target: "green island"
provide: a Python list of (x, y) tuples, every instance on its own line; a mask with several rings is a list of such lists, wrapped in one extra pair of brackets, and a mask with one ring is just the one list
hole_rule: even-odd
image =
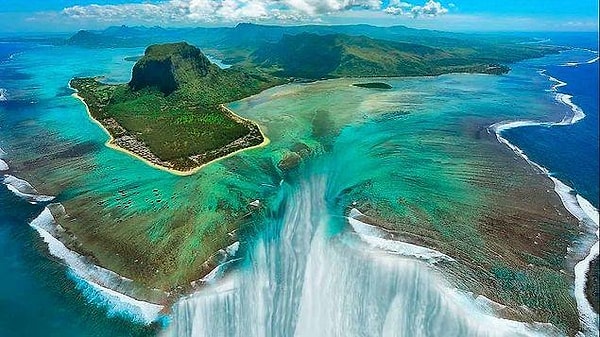
[[(131, 167), (105, 168), (119, 171), (110, 185), (103, 182), (106, 172), (94, 171), (85, 183), (60, 195), (64, 209), (51, 209), (58, 223), (66, 230), (61, 240), (95, 263), (131, 279), (140, 287), (138, 298), (168, 305), (202, 285), (201, 280), (224, 260), (226, 247), (258, 231), (280, 200), (273, 187), (297, 173), (304, 163), (325, 153), (334, 153), (332, 164), (361, 157), (381, 159), (383, 164), (376, 168), (355, 163), (337, 169), (349, 181), (334, 191), (336, 207), (347, 212), (352, 206), (364, 213), (363, 221), (385, 229), (402, 241), (437, 249), (459, 260), (455, 266), (444, 266), (443, 272), (458, 279), (457, 288), (483, 295), (503, 305), (498, 314), (507, 318), (550, 322), (569, 332), (578, 329), (576, 306), (569, 292), (570, 275), (564, 274), (564, 253), (576, 233), (576, 223), (568, 215), (546, 211), (563, 207), (548, 182), (524, 163), (514, 164), (514, 153), (480, 130), (500, 120), (516, 120), (513, 108), (464, 122), (464, 111), (446, 110), (443, 129), (439, 127), (438, 109), (424, 108), (429, 101), (417, 93), (456, 87), (456, 83), (443, 78), (419, 78), (451, 73), (473, 73), (493, 75), (469, 77), (474, 89), (492, 85), (510, 70), (507, 64), (561, 51), (559, 47), (525, 44), (510, 40), (486, 41), (458, 36), (441, 37), (432, 32), (419, 32), (419, 39), (411, 35), (392, 35), (388, 41), (375, 31), (360, 37), (367, 27), (354, 27), (354, 32), (317, 31), (317, 27), (267, 27), (240, 24), (234, 28), (201, 30), (206, 39), (194, 43), (209, 55), (217, 56), (232, 66), (223, 70), (210, 62), (200, 49), (186, 42), (164, 43), (175, 38), (166, 34), (163, 40), (127, 39), (153, 43), (134, 64), (130, 83), (104, 84), (101, 78), (72, 78), (71, 85), (88, 107), (89, 114), (111, 134), (111, 144), (170, 172), (194, 176), (178, 177), (128, 162)], [(110, 46), (111, 33), (130, 34), (131, 30), (123, 27), (95, 34), (90, 45)], [(266, 149), (237, 154), (198, 171), (205, 163), (266, 143), (266, 135), (271, 142)], [(407, 152), (396, 152), (389, 143), (378, 144), (390, 129)], [(457, 90), (455, 105), (472, 104), (470, 90)], [(363, 152), (351, 145), (372, 139)], [(535, 118), (547, 118), (547, 111), (532, 109)], [(422, 132), (434, 132), (429, 143), (423, 143)], [(160, 290), (160, 295), (145, 293), (147, 289)], [(88, 34), (79, 33), (82, 47)], [(525, 209), (519, 201), (532, 200)], [(243, 111), (244, 119), (231, 111)], [(361, 90), (362, 87), (392, 90)], [(365, 115), (375, 123), (365, 123)], [(350, 125), (352, 132), (343, 132)]]
[(354, 83), (353, 86), (365, 88), (380, 89), (390, 89), (393, 87), (392, 86), (386, 83), (380, 82), (371, 82), (367, 83)]

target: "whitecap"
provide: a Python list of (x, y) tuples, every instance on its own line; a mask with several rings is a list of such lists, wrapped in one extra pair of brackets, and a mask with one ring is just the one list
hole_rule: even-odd
[(2, 88), (0, 88), (0, 101), (7, 101), (8, 99), (8, 93), (6, 89)]
[(111, 271), (88, 262), (85, 257), (69, 249), (59, 240), (50, 233), (57, 229), (54, 217), (47, 206), (30, 224), (39, 234), (47, 245), (50, 254), (64, 262), (69, 268), (69, 275), (76, 283), (77, 287), (88, 301), (108, 309), (109, 315), (121, 315), (135, 320), (142, 323), (149, 324), (158, 318), (164, 306), (139, 300), (111, 289), (123, 283), (127, 284), (133, 282)]
[(347, 218), (348, 222), (363, 241), (375, 248), (391, 253), (426, 261), (433, 264), (442, 261), (455, 261), (454, 259), (438, 251), (428, 248), (404, 242), (391, 239), (391, 235), (386, 231), (378, 227), (362, 222), (357, 218), (364, 216), (359, 210), (353, 208)]
[[(595, 242), (589, 249), (585, 257), (576, 264), (574, 270), (575, 275), (574, 294), (582, 327), (582, 334), (598, 336), (599, 317), (592, 308), (585, 294), (585, 287), (590, 264), (599, 254), (598, 210), (588, 201), (567, 185), (552, 175), (549, 170), (529, 159), (525, 152), (502, 136), (503, 132), (509, 129), (527, 126), (543, 126), (547, 127), (571, 125), (586, 117), (584, 111), (571, 101), (572, 95), (556, 93), (556, 100), (570, 107), (573, 114), (564, 118), (559, 122), (553, 122), (515, 121), (494, 123), (488, 129), (494, 132), (498, 141), (506, 145), (518, 155), (550, 178), (554, 184), (554, 191), (559, 197), (566, 210), (578, 220), (585, 231), (595, 232)], [(542, 70), (540, 74), (547, 76), (549, 80), (556, 83), (550, 90), (557, 92), (557, 88), (567, 85), (566, 83), (548, 75)]]
[(9, 169), (9, 166), (8, 165), (4, 160), (0, 159), (0, 171), (5, 171)]
[(195, 286), (198, 282), (203, 283), (213, 283), (218, 280), (222, 278), (231, 265), (242, 259), (238, 258), (234, 258), (238, 251), (240, 246), (240, 242), (236, 241), (225, 248), (220, 250), (216, 254), (221, 256), (221, 263), (220, 263), (201, 279), (197, 281), (193, 281), (190, 285)]
[(28, 201), (29, 203), (34, 204), (41, 202), (48, 202), (54, 199), (54, 196), (45, 195), (41, 194), (28, 182), (22, 179), (20, 179), (11, 175), (5, 174), (2, 179), (2, 183), (7, 186), (8, 189), (16, 195)]
[(598, 56), (595, 57), (586, 61), (580, 62), (568, 62), (562, 65), (562, 66), (567, 67), (573, 67), (586, 64), (592, 64), (596, 62), (598, 62), (599, 58)]

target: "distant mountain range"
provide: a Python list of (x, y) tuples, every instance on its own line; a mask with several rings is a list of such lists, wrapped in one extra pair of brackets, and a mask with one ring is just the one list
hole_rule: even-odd
[(388, 76), (408, 76), (437, 75), (450, 72), (493, 72), (498, 73), (507, 72), (509, 68), (494, 64), (482, 63), (453, 50), (449, 52), (442, 49), (411, 43), (389, 41), (373, 39), (362, 36), (351, 36), (339, 34), (331, 35), (320, 35), (304, 33), (297, 35), (284, 35), (279, 42), (266, 44), (251, 54), (251, 62), (262, 68), (271, 68), (276, 75), (286, 77), (314, 78)]
[(366, 25), (347, 25), (329, 26), (317, 25), (295, 26), (273, 26), (244, 23), (233, 27), (197, 28), (130, 27), (126, 26), (111, 27), (101, 31), (81, 31), (62, 42), (71, 45), (91, 48), (138, 47), (167, 42), (186, 41), (221, 59), (227, 64), (262, 68), (277, 76), (314, 79), (348, 76), (405, 76), (436, 75), (452, 72), (468, 72), (500, 74), (508, 71), (508, 63), (556, 52), (561, 48), (536, 44), (523, 44), (529, 39), (512, 36), (466, 34), (414, 29), (403, 26), (381, 27)]

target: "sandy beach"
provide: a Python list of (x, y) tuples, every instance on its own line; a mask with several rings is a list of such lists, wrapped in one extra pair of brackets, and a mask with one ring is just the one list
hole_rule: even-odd
[[(206, 166), (223, 159), (227, 158), (244, 151), (263, 147), (268, 145), (270, 141), (259, 125), (254, 122), (240, 116), (224, 105), (220, 105), (221, 108), (228, 111), (235, 118), (256, 125), (263, 138), (263, 142), (257, 145), (237, 150), (226, 155), (219, 157), (190, 170), (184, 171), (177, 170), (165, 167), (152, 162), (131, 151), (114, 144), (115, 139), (105, 127), (97, 120), (93, 117), (87, 104), (83, 98), (77, 92), (71, 95), (81, 101), (84, 105), (89, 118), (92, 121), (102, 129), (110, 138), (105, 142), (105, 146), (118, 151), (122, 152), (142, 161), (151, 167), (179, 176), (189, 176), (194, 174)], [(73, 88), (69, 86), (72, 90), (77, 90)]]

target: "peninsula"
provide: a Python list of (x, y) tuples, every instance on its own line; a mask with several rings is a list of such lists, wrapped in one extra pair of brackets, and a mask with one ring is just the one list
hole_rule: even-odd
[(111, 85), (102, 83), (100, 78), (75, 78), (69, 83), (77, 92), (77, 96), (85, 102), (91, 117), (98, 121), (111, 136), (109, 145), (122, 149), (156, 166), (182, 174), (191, 173), (197, 168), (215, 159), (220, 158), (242, 149), (258, 146), (267, 142), (257, 124), (238, 116), (223, 104), (255, 94), (267, 88), (280, 84), (285, 81), (263, 73), (239, 68), (219, 69), (197, 48), (186, 42), (148, 46), (143, 57), (137, 61), (133, 68), (131, 81), (126, 84)]

